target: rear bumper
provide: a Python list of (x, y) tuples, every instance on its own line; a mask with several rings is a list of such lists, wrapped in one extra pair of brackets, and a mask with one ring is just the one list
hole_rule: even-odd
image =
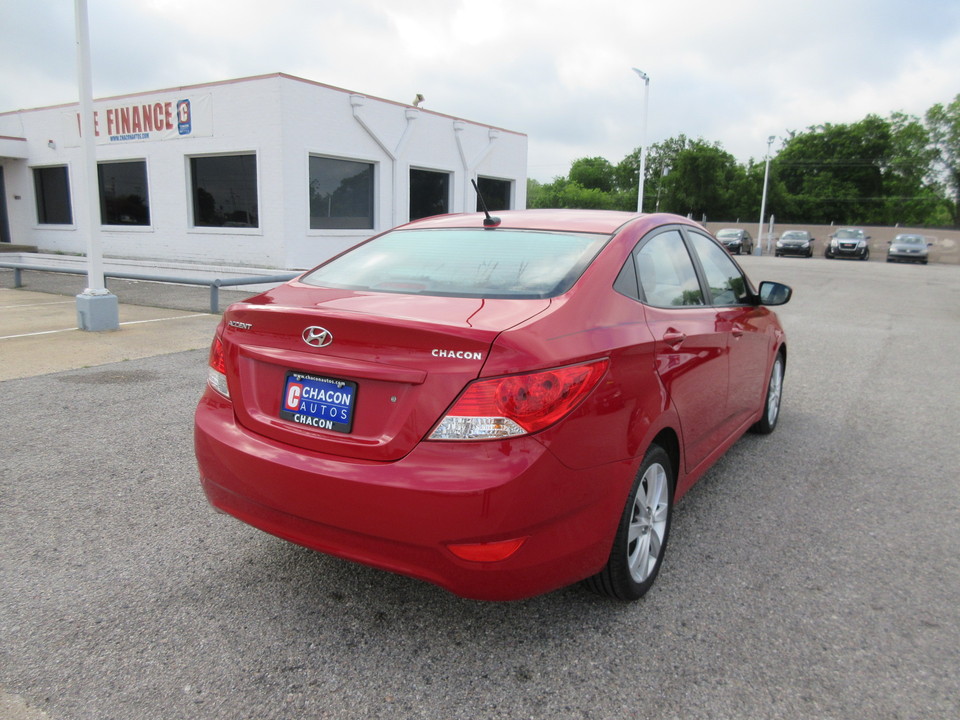
[[(455, 443), (421, 442), (409, 455), (395, 462), (356, 461), (292, 448), (252, 433), (236, 423), (231, 405), (208, 390), (196, 412), (195, 445), (203, 488), (211, 504), (245, 522), (284, 539), (329, 554), (428, 581), (465, 597), (489, 600), (521, 599), (565, 586), (598, 572), (606, 561), (635, 468), (633, 461), (621, 461), (586, 470), (570, 470), (536, 440), (528, 437), (499, 442)], [(448, 544), (494, 542), (522, 537), (527, 539), (515, 554), (499, 562), (473, 562), (460, 559), (448, 549)]]

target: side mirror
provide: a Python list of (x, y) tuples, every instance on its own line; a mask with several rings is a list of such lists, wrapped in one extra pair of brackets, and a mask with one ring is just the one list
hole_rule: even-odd
[(762, 281), (759, 287), (759, 294), (760, 304), (767, 306), (776, 306), (785, 304), (792, 298), (792, 288), (782, 283), (770, 281)]

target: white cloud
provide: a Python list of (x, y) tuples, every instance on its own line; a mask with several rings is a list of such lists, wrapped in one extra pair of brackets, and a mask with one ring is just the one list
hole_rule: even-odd
[[(643, 86), (630, 67), (639, 67), (651, 75), (648, 143), (683, 134), (721, 144), (741, 160), (763, 157), (767, 137), (825, 122), (853, 122), (872, 112), (884, 116), (895, 110), (920, 115), (935, 102), (948, 102), (960, 92), (960, 4), (932, 0), (807, 0), (733, 0), (720, 4), (706, 0), (676, 0), (672, 3), (613, 0), (314, 0), (143, 0), (89, 0), (95, 95), (107, 96), (279, 71), (405, 103), (421, 92), (429, 109), (527, 133), (530, 142), (529, 173), (541, 181), (566, 172), (573, 158), (600, 155), (616, 163), (639, 144)], [(0, 3), (0, 111), (75, 101), (76, 91), (72, 2)]]

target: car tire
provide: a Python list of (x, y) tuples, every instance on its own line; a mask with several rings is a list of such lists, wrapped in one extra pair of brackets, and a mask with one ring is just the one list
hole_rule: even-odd
[(670, 457), (659, 445), (650, 445), (634, 481), (621, 517), (608, 561), (600, 572), (584, 581), (585, 585), (596, 593), (617, 599), (631, 601), (641, 598), (652, 586), (660, 570), (667, 544), (672, 517), (675, 480)]
[(751, 427), (752, 431), (758, 434), (771, 434), (776, 427), (780, 413), (780, 406), (782, 398), (783, 381), (785, 368), (784, 357), (782, 353), (778, 353), (773, 364), (764, 401), (763, 414), (760, 419)]
[(865, 261), (869, 260), (870, 255), (869, 250), (870, 249), (866, 248), (860, 260)]

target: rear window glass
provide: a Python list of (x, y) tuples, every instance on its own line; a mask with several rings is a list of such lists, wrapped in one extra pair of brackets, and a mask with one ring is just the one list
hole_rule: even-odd
[(376, 238), (319, 267), (302, 278), (302, 282), (317, 286), (367, 291), (444, 296), (494, 298), (544, 298), (561, 294), (570, 288), (609, 239), (608, 235), (499, 229), (436, 229), (432, 230), (398, 230)]

